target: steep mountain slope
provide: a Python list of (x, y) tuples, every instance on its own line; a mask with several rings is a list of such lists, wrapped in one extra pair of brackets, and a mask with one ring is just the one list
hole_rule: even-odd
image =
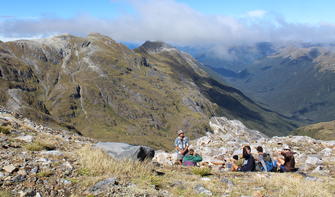
[[(288, 115), (305, 123), (334, 120), (335, 114), (335, 86), (333, 82), (335, 79), (334, 65), (335, 57), (334, 47), (330, 45), (329, 46), (301, 44), (283, 45), (268, 45), (262, 48), (250, 47), (250, 51), (246, 53), (246, 57), (254, 55), (254, 59), (250, 58), (235, 60), (229, 63), (221, 62), (226, 68), (217, 67), (217, 65), (209, 65), (214, 72), (221, 74), (228, 83), (242, 91), (253, 99), (266, 105), (279, 112)], [(237, 53), (239, 58), (244, 53)]]
[(123, 141), (136, 144), (141, 143), (156, 147), (170, 148), (177, 129), (185, 129), (192, 138), (202, 135), (209, 129), (208, 121), (211, 116), (223, 114), (244, 121), (249, 127), (259, 129), (268, 134), (283, 134), (296, 127), (293, 123), (282, 116), (260, 107), (237, 90), (219, 83), (209, 77), (192, 57), (164, 43), (156, 42), (148, 42), (134, 51), (116, 42), (110, 38), (99, 34), (91, 34), (86, 38), (64, 35), (46, 39), (0, 43), (0, 66), (1, 94), (0, 103), (15, 111), (19, 111), (32, 118), (47, 123), (62, 124), (70, 128), (79, 130), (82, 134), (102, 140), (117, 141)]
[(298, 128), (292, 132), (292, 135), (298, 135), (309, 136), (317, 139), (326, 140), (335, 140), (335, 121), (331, 121), (329, 122), (322, 122)]

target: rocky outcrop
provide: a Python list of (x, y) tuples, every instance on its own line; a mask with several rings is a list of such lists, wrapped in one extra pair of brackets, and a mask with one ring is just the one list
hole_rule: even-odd
[[(210, 125), (213, 132), (209, 133), (205, 136), (191, 142), (191, 146), (196, 152), (203, 156), (203, 162), (208, 162), (210, 166), (217, 162), (222, 162), (236, 154), (242, 155), (242, 145), (251, 145), (253, 155), (257, 153), (255, 149), (258, 146), (262, 146), (266, 152), (271, 154), (274, 157), (278, 157), (278, 152), (282, 150), (284, 146), (290, 146), (293, 151), (296, 152), (296, 164), (300, 171), (319, 173), (324, 174), (328, 173), (335, 174), (335, 141), (328, 141), (318, 140), (305, 136), (297, 136), (275, 137), (270, 138), (255, 130), (251, 130), (244, 126), (240, 121), (234, 120), (230, 120), (224, 117), (213, 117), (210, 121)], [(175, 153), (168, 153), (158, 150), (153, 160), (162, 164), (169, 165), (173, 164), (175, 160)]]
[(103, 142), (102, 142), (98, 142), (95, 146), (102, 149), (108, 153), (108, 154), (117, 159), (126, 159), (143, 161), (146, 160), (150, 160), (154, 157), (155, 153), (155, 150), (149, 147), (145, 146), (137, 146), (131, 145), (124, 143)]

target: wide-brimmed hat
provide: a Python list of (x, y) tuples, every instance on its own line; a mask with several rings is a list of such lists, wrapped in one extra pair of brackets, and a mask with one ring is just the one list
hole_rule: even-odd
[(182, 130), (178, 130), (177, 133), (179, 135), (185, 132)]
[(284, 145), (283, 146), (283, 150), (291, 150), (290, 146), (286, 144)]

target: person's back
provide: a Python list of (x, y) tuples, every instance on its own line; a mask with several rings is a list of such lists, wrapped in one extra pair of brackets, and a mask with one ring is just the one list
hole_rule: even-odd
[(188, 154), (184, 156), (182, 163), (183, 166), (196, 166), (198, 162), (201, 162), (202, 161), (202, 157), (198, 154), (195, 154), (194, 150), (192, 149), (190, 149)]
[(286, 151), (288, 152), (284, 152), (280, 153), (284, 156), (284, 162), (285, 162), (283, 166), (284, 166), (286, 172), (290, 172), (295, 171), (295, 160), (294, 155), (295, 153), (291, 151)]
[(243, 147), (243, 151), (244, 165), (243, 163), (242, 167), (238, 168), (238, 171), (246, 172), (251, 171), (255, 171), (255, 160), (253, 156), (251, 154), (251, 150), (250, 146), (245, 146)]
[(257, 160), (256, 165), (257, 163), (256, 167), (257, 171), (266, 171), (268, 172), (274, 170), (274, 165), (270, 155), (268, 153), (264, 153), (263, 148), (260, 146), (259, 145), (256, 149), (258, 153), (258, 158), (255, 160)]

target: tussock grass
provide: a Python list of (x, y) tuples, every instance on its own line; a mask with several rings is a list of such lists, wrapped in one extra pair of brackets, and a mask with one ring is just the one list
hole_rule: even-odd
[(47, 150), (52, 150), (56, 149), (56, 146), (52, 143), (49, 141), (45, 140), (41, 141), (43, 140), (39, 141), (36, 141), (30, 144), (28, 144), (24, 147), (28, 150), (32, 151), (36, 151)]
[(191, 170), (193, 174), (198, 175), (200, 175), (202, 177), (206, 176), (211, 175), (211, 168), (207, 167), (193, 167)]
[(37, 175), (39, 177), (48, 177), (54, 174), (53, 173), (53, 172), (49, 170), (43, 170), (45, 171), (38, 172)]
[(263, 195), (268, 196), (295, 196), (312, 197), (319, 196), (326, 197), (330, 197), (334, 196), (335, 189), (335, 182), (331, 183), (327, 181), (326, 182), (322, 181), (310, 181), (305, 179), (301, 176), (296, 174), (291, 174), (286, 173), (282, 174), (278, 174), (274, 175), (268, 178), (264, 178), (258, 177), (255, 179), (255, 183), (265, 188)]
[(100, 176), (105, 176), (109, 175), (121, 177), (125, 178), (148, 177), (152, 175), (153, 167), (150, 163), (144, 162), (135, 161), (127, 160), (117, 160), (113, 158), (100, 149), (95, 148), (90, 146), (85, 146), (77, 151), (79, 158), (79, 162), (82, 168), (81, 170), (83, 175)]
[(0, 133), (7, 135), (10, 134), (10, 128), (2, 126), (0, 126)]

